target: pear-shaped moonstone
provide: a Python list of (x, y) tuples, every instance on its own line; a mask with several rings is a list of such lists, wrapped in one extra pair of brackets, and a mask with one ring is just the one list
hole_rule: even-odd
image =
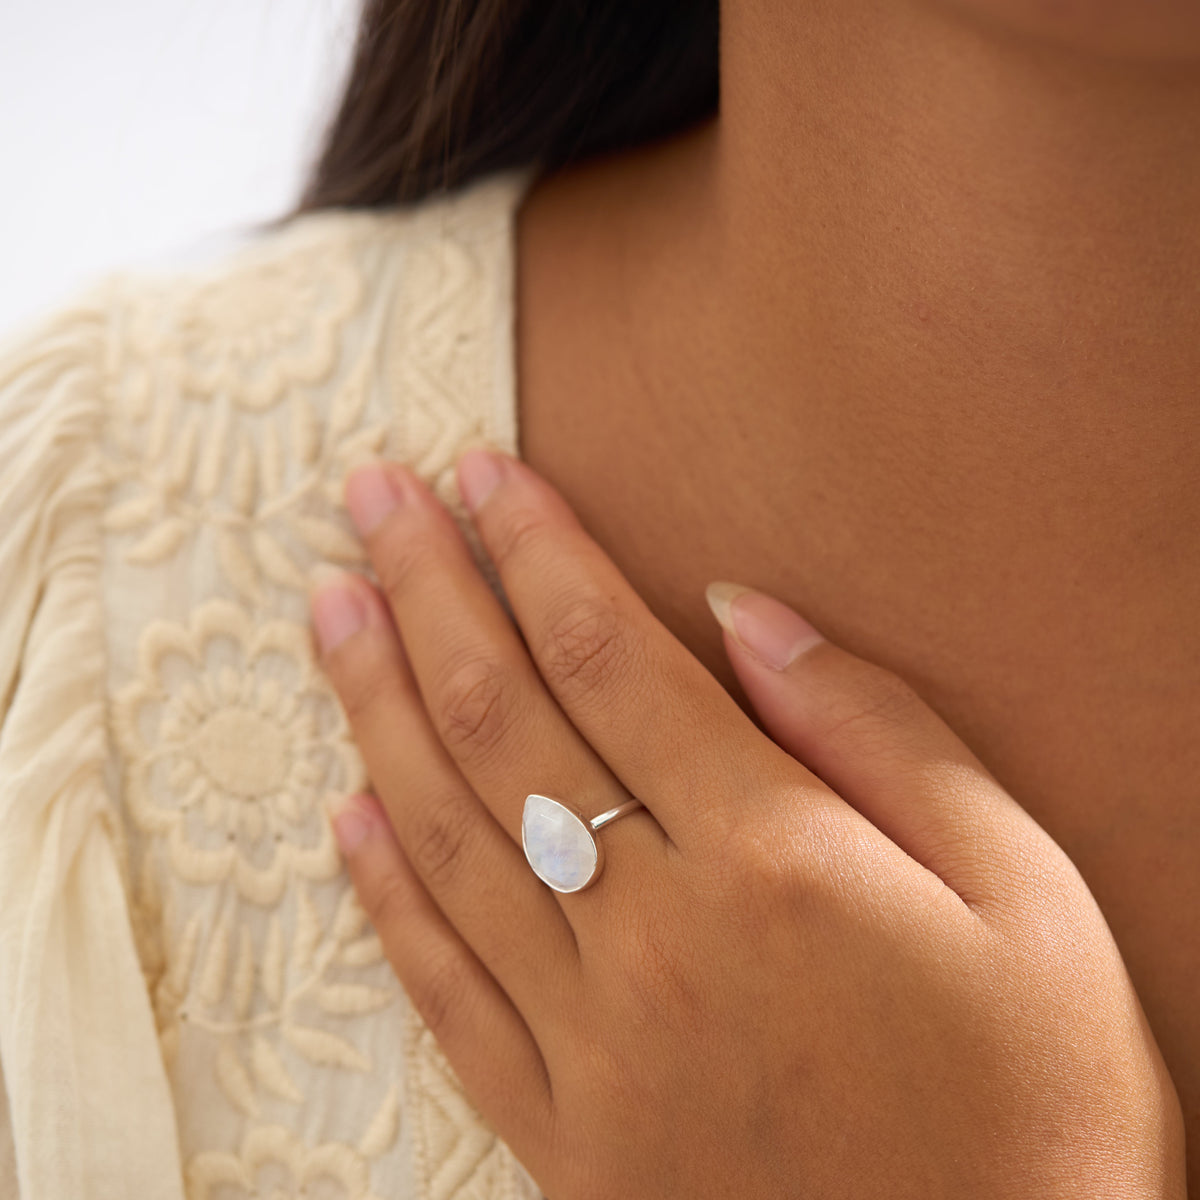
[(560, 892), (579, 891), (591, 878), (597, 866), (597, 849), (592, 832), (582, 821), (562, 805), (549, 797), (533, 794), (527, 796), (523, 812), (522, 839), (526, 856), (535, 873), (551, 887)]

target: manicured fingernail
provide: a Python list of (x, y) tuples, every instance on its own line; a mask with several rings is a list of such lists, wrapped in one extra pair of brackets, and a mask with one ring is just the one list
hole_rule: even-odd
[(317, 564), (309, 575), (309, 598), (311, 614), (321, 652), (325, 655), (365, 625), (367, 619), (365, 605), (348, 573), (324, 564)]
[(465, 452), (458, 460), (457, 467), (459, 490), (467, 507), (472, 513), (476, 512), (504, 477), (504, 469), (500, 460), (486, 449), (474, 448)]
[(374, 462), (355, 469), (347, 479), (345, 487), (346, 506), (360, 535), (367, 536), (403, 501), (403, 489), (399, 481), (384, 462)]
[(336, 841), (343, 855), (349, 856), (358, 848), (371, 832), (374, 822), (373, 816), (365, 811), (358, 795), (355, 794), (330, 804), (330, 818)]
[(712, 612), (720, 624), (752, 654), (773, 669), (783, 670), (803, 652), (824, 639), (813, 627), (793, 610), (770, 596), (735, 583), (717, 581), (708, 584), (705, 595)]

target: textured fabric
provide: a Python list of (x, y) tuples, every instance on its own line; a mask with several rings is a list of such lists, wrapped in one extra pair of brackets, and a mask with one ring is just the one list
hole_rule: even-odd
[(473, 1107), (382, 957), (336, 852), (323, 802), (369, 782), (336, 697), (316, 661), (307, 616), (305, 577), (319, 560), (369, 568), (341, 503), (342, 478), (356, 460), (375, 453), (408, 462), (452, 509), (494, 590), (500, 587), (457, 494), (452, 465), (474, 439), (517, 452), (513, 367), (513, 214), (532, 172), (497, 173), (459, 192), (398, 210), (312, 214), (187, 271), (114, 275), (0, 347), (0, 1055), (8, 1106), (0, 1104), (0, 1171), (17, 1175), (22, 1200), (224, 1200), (263, 1195), (330, 1200), (515, 1200), (539, 1195), (531, 1180)]

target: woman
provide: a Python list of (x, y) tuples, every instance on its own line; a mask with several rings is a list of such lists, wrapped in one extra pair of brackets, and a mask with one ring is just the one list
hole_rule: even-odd
[[(613, 7), (573, 29), (570, 16), (377, 5), (302, 216), (201, 280), (113, 281), (8, 350), (3, 375), (3, 906), (0, 1037), (22, 1195), (231, 1195), (341, 1187), (343, 1195), (1182, 1196), (1200, 1089), (1196, 919), (1197, 517), (1193, 408), (1199, 17), (1183, 3), (1041, 6), (1006, 0), (827, 6), (729, 2), (720, 12), (720, 112), (714, 114), (713, 15)], [(549, 856), (545, 836), (632, 798), (642, 802), (596, 834), (602, 868)], [(317, 805), (322, 795), (377, 937), (365, 928)], [(352, 571), (317, 570), (307, 647), (304, 574), (330, 559)], [(461, 456), (481, 440), (513, 457)]]

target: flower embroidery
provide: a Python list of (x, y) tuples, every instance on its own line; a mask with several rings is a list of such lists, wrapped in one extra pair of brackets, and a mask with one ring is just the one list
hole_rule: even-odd
[(216, 598), (196, 608), (187, 627), (160, 620), (148, 625), (139, 644), (139, 673), (114, 699), (115, 736), (127, 763), (129, 814), (142, 832), (163, 838), (171, 868), (189, 883), (213, 883), (232, 878), (241, 896), (263, 905), (276, 903), (291, 876), (327, 881), (338, 871), (338, 856), (322, 800), (363, 786), (366, 774), (335, 697), (314, 662), (308, 629), (293, 622), (276, 619), (256, 626), (241, 607)]
[(394, 1141), (398, 1120), (398, 1106), (394, 1087), (357, 1146), (334, 1141), (309, 1148), (289, 1130), (279, 1126), (258, 1126), (247, 1131), (238, 1153), (204, 1152), (195, 1156), (187, 1166), (187, 1189), (190, 1200), (215, 1200), (235, 1197), (268, 1200), (291, 1200), (295, 1197), (318, 1196), (339, 1200), (380, 1200), (370, 1186), (369, 1161)]
[[(109, 709), (129, 848), (132, 917), (179, 1123), (190, 1200), (372, 1199), (402, 1191), (434, 1200), (517, 1200), (541, 1193), (471, 1105), (418, 1014), (408, 1005), (336, 859), (321, 800), (362, 785), (365, 775), (335, 696), (313, 664), (307, 625), (297, 626), (307, 571), (314, 559), (363, 565), (366, 555), (342, 509), (341, 481), (356, 459), (377, 453), (410, 461), (451, 507), (494, 589), (503, 597), (456, 492), (452, 456), (474, 436), (511, 437), (505, 415), (495, 410), (495, 297), (503, 295), (507, 259), (494, 253), (491, 192), (409, 213), (327, 214), (297, 222), (207, 273), (133, 285), (124, 293), (106, 359), (107, 413), (101, 447), (111, 483), (103, 514), (111, 565), (114, 665), (136, 648), (132, 677), (118, 685)], [(171, 622), (143, 618), (154, 606), (125, 600), (143, 586), (177, 605)]]
[(417, 1011), (411, 1007), (407, 1012), (406, 1049), (407, 1086), (426, 1100), (414, 1115), (414, 1156), (419, 1177), (425, 1182), (425, 1200), (512, 1200), (519, 1195), (540, 1195), (540, 1189), (527, 1177), (513, 1154), (467, 1096), (458, 1077)]
[(218, 276), (205, 284), (186, 307), (174, 332), (180, 344), (181, 383), (185, 391), (205, 395), (227, 391), (240, 407), (261, 412), (274, 405), (291, 383), (313, 383), (326, 378), (336, 360), (341, 326), (362, 304), (363, 287), (351, 253), (333, 253), (326, 242), (315, 242), (306, 246), (281, 243), (246, 273)]
[(365, 561), (365, 553), (341, 510), (342, 479), (356, 461), (385, 452), (390, 432), (387, 419), (373, 419), (372, 400), (379, 388), (377, 360), (364, 354), (339, 378), (326, 407), (293, 389), (286, 404), (267, 414), (238, 413), (226, 392), (187, 401), (168, 395), (157, 402), (150, 420), (139, 417), (128, 403), (113, 427), (116, 432), (106, 463), (114, 488), (102, 521), (109, 533), (133, 535), (120, 554), (130, 564), (149, 567), (173, 557), (202, 528), (210, 529), (217, 566), (238, 595), (252, 604), (263, 604), (266, 584), (303, 591), (305, 568), (314, 555), (353, 565)]
[[(148, 567), (172, 558), (185, 547), (196, 553), (195, 533), (208, 529), (219, 570), (241, 598), (261, 607), (270, 586), (303, 591), (305, 559), (313, 553), (344, 562), (362, 562), (363, 550), (338, 514), (342, 480), (350, 462), (383, 452), (390, 432), (388, 419), (375, 413), (384, 386), (376, 338), (385, 311), (368, 290), (361, 254), (375, 224), (341, 223), (330, 234), (321, 220), (300, 222), (278, 240), (244, 249), (233, 270), (217, 270), (174, 295), (151, 288), (133, 296), (121, 326), (126, 333), (110, 382), (112, 418), (105, 433), (106, 468), (114, 486), (103, 517), (106, 531), (131, 535), (119, 551), (124, 562)], [(349, 354), (366, 334), (371, 338), (367, 353)]]

